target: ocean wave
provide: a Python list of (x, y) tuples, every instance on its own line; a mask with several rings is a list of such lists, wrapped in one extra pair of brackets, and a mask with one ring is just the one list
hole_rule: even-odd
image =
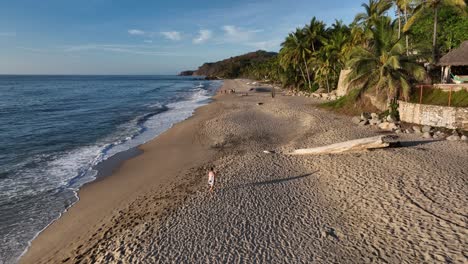
[[(215, 90), (221, 83), (206, 82), (204, 88), (190, 88), (185, 85), (185, 90), (181, 91), (182, 96), (176, 97), (177, 101), (159, 102), (150, 103), (146, 105), (147, 111), (116, 127), (113, 133), (94, 142), (65, 151), (46, 154), (34, 155), (12, 167), (14, 173), (7, 172), (8, 176), (2, 175), (0, 179), (0, 209), (11, 210), (19, 215), (21, 210), (22, 218), (26, 219), (24, 223), (28, 228), (4, 230), (0, 233), (5, 236), (0, 240), (5, 245), (0, 248), (0, 261), (6, 261), (5, 252), (9, 252), (12, 257), (7, 259), (14, 260), (35, 236), (78, 200), (77, 192), (83, 185), (96, 179), (98, 173), (95, 167), (100, 163), (119, 153), (141, 145), (156, 137), (177, 123), (184, 120), (192, 115), (196, 108), (208, 103)], [(5, 219), (0, 219), (0, 226), (6, 227), (13, 223), (4, 223)]]

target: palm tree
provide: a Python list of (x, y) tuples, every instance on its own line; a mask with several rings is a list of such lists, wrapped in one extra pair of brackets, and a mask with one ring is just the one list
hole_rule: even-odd
[(310, 48), (312, 52), (313, 52), (317, 51), (320, 47), (320, 40), (325, 34), (325, 23), (316, 19), (314, 16), (311, 20), (310, 24), (306, 25), (303, 29), (305, 37), (305, 41), (310, 44)]
[(350, 84), (360, 90), (361, 95), (365, 91), (369, 89), (375, 88), (378, 95), (381, 90), (386, 89), (387, 101), (400, 95), (407, 100), (409, 97), (411, 79), (421, 80), (425, 77), (425, 72), (423, 67), (419, 65), (412, 59), (405, 55), (405, 50), (401, 40), (397, 36), (396, 30), (389, 17), (381, 17), (371, 30), (372, 34), (372, 39), (368, 48), (359, 46), (354, 48), (348, 65), (351, 70), (348, 80)]
[(340, 70), (345, 67), (347, 49), (346, 48), (349, 42), (349, 28), (338, 21), (328, 30), (327, 37), (321, 40), (323, 47), (314, 53), (310, 63), (314, 66), (316, 81), (326, 84), (329, 93), (331, 84), (334, 86), (337, 82)]
[(409, 29), (415, 22), (420, 17), (427, 11), (434, 11), (434, 25), (433, 34), (432, 53), (432, 57), (434, 64), (437, 60), (437, 44), (436, 40), (437, 38), (438, 16), (438, 12), (441, 7), (448, 6), (457, 8), (464, 12), (464, 8), (467, 6), (464, 0), (420, 0), (418, 5), (416, 7), (413, 16), (409, 19), (404, 28), (404, 31), (408, 31)]
[[(399, 34), (398, 36), (399, 38), (402, 30), (401, 23), (401, 16), (400, 14), (403, 13), (404, 20), (404, 24), (406, 25), (408, 21), (408, 13), (410, 9), (411, 11), (411, 6), (414, 1), (415, 0), (395, 0), (396, 7), (399, 13), (399, 17), (398, 16), (399, 22)], [(409, 55), (409, 38), (408, 34), (405, 34), (405, 38), (406, 54)]]
[(389, 0), (369, 0), (369, 4), (363, 3), (361, 6), (365, 8), (365, 12), (358, 13), (355, 17), (355, 21), (358, 25), (362, 26), (367, 29), (371, 29), (379, 20), (382, 15), (392, 7), (392, 2)]
[(282, 48), (280, 52), (280, 61), (281, 65), (286, 69), (288, 65), (292, 65), (295, 68), (299, 68), (306, 84), (308, 84), (310, 90), (312, 88), (310, 78), (310, 74), (308, 65), (307, 61), (311, 53), (306, 40), (305, 35), (303, 29), (297, 28), (295, 32), (289, 34), (285, 41), (281, 44)]

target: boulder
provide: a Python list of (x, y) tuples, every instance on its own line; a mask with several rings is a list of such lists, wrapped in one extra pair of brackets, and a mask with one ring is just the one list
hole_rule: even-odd
[(395, 123), (396, 119), (395, 121), (393, 117), (389, 115), (389, 116), (386, 117), (386, 121), (389, 122), (393, 123), (394, 121)]
[(361, 120), (364, 120), (371, 119), (371, 115), (369, 113), (363, 112), (361, 115)]
[(430, 132), (424, 132), (422, 136), (424, 138), (428, 139), (432, 138), (432, 134), (431, 136)]
[(361, 121), (360, 117), (356, 116), (354, 116), (351, 121), (355, 124), (359, 124)]
[(418, 126), (413, 126), (412, 128), (414, 132), (418, 134), (422, 133), (421, 128)]
[(392, 131), (398, 129), (398, 128), (395, 123), (387, 122), (383, 122), (377, 126), (380, 128), (380, 129), (388, 131)]
[(398, 130), (395, 130), (395, 133), (400, 134), (404, 132), (400, 129), (396, 129)]
[(405, 130), (405, 133), (410, 134), (412, 134), (414, 131), (410, 128), (409, 128)]
[(335, 95), (331, 95), (330, 98), (330, 100), (335, 101), (333, 100), (337, 100), (337, 96)]
[(326, 91), (326, 89), (322, 88), (320, 88), (316, 90), (315, 93), (322, 94), (320, 93), (325, 93)]
[(464, 135), (462, 135), (460, 139), (463, 141), (468, 141), (468, 137)]
[(428, 125), (422, 127), (422, 131), (423, 133), (427, 132), (431, 132), (432, 131), (432, 127), (430, 126), (426, 126)]
[(359, 123), (360, 126), (364, 126), (369, 124), (369, 121), (368, 120), (364, 120)]
[(372, 119), (379, 119), (379, 117), (377, 113), (371, 113), (370, 115)]
[(446, 140), (451, 141), (456, 141), (460, 140), (460, 137), (457, 135), (452, 135), (448, 137), (447, 136)]
[(382, 123), (381, 120), (372, 118), (372, 119), (369, 120), (369, 123), (372, 125), (378, 125)]
[(400, 126), (398, 124), (394, 123), (390, 123), (389, 127), (390, 127), (391, 130), (395, 130), (400, 128)]

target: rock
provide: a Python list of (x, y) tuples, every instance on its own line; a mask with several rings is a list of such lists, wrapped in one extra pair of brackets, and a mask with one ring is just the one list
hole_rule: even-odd
[(258, 102), (257, 105), (259, 105), (259, 106), (264, 104), (262, 102)]
[(414, 131), (410, 128), (409, 128), (405, 130), (405, 133), (410, 134), (412, 134)]
[(381, 120), (377, 119), (373, 119), (375, 118), (371, 119), (370, 118), (369, 123), (372, 125), (378, 125), (382, 123)]
[(432, 134), (431, 136), (430, 132), (424, 132), (422, 136), (424, 138), (428, 139), (432, 138)]
[(322, 94), (320, 93), (325, 93), (326, 91), (326, 89), (322, 88), (320, 88), (316, 90), (315, 93)]
[(422, 133), (421, 130), (422, 129), (418, 126), (413, 126), (412, 128), (414, 132), (418, 134)]
[(359, 124), (360, 126), (364, 126), (369, 124), (369, 121), (367, 120), (362, 120), (364, 121), (360, 121)]
[(398, 128), (395, 123), (386, 122), (382, 122), (382, 123), (378, 125), (379, 128), (383, 130), (390, 131), (396, 130)]
[(456, 141), (460, 140), (460, 137), (457, 135), (452, 135), (448, 137), (447, 136), (446, 140), (451, 141)]
[(394, 117), (393, 119), (390, 115), (386, 117), (386, 121), (391, 122), (391, 123), (395, 122)]
[(328, 99), (329, 95), (328, 93), (321, 93), (321, 97), (325, 99)]
[(354, 116), (351, 121), (355, 124), (359, 124), (361, 121), (360, 117), (356, 116)]
[(430, 126), (423, 126), (422, 131), (422, 132), (426, 133), (424, 132), (431, 132), (432, 131), (432, 127)]
[(402, 130), (401, 129), (397, 129), (396, 131), (395, 129), (395, 133), (400, 134), (402, 133)]
[(330, 100), (335, 101), (333, 100), (337, 100), (337, 96), (335, 95), (331, 95), (330, 98)]
[(369, 113), (363, 112), (361, 115), (361, 120), (366, 120), (371, 119), (371, 115)]
[(452, 136), (453, 135), (459, 136), (458, 132), (456, 132), (458, 131), (454, 129), (452, 132)]
[(389, 123), (387, 122), (382, 122), (382, 123), (377, 126), (381, 129), (386, 130), (387, 130)]
[(468, 141), (468, 137), (464, 135), (462, 135), (460, 139), (463, 141)]
[(372, 113), (370, 114), (372, 119), (379, 119), (379, 117), (377, 113)]

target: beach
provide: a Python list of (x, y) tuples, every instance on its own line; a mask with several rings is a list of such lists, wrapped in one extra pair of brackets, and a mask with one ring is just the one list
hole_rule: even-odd
[[(249, 84), (249, 80), (226, 80), (220, 91), (236, 90), (234, 94), (219, 92), (211, 103), (196, 110), (193, 116), (177, 124), (153, 140), (138, 147), (141, 153), (119, 164), (109, 176), (102, 177), (80, 189), (78, 202), (39, 235), (19, 263), (332, 263), (466, 263), (468, 259), (467, 203), (468, 144), (461, 142), (426, 140), (415, 134), (400, 135), (401, 147), (354, 153), (305, 156), (293, 156), (285, 154), (295, 149), (318, 146), (383, 134), (378, 129), (356, 126), (349, 116), (340, 115), (318, 108), (319, 100), (305, 97), (284, 96), (278, 91), (275, 98), (271, 98), (268, 85), (258, 87)], [(207, 172), (212, 165), (218, 173), (214, 194), (207, 193)]]

